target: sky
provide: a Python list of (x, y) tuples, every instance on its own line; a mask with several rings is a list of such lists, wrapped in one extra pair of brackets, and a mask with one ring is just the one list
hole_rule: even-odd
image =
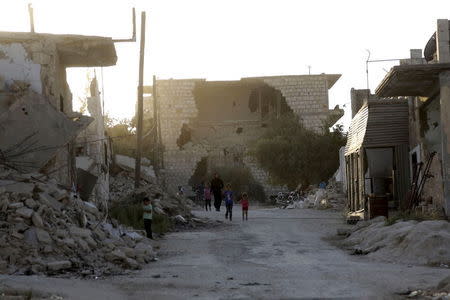
[[(153, 74), (162, 79), (175, 78), (205, 78), (209, 80), (237, 80), (242, 77), (259, 76), (308, 74), (310, 65), (312, 74), (328, 73), (343, 75), (329, 92), (330, 109), (336, 105), (345, 106), (345, 116), (340, 122), (348, 126), (351, 118), (350, 105), (350, 88), (366, 88), (366, 61), (370, 50), (370, 59), (386, 59), (409, 58), (409, 49), (423, 48), (436, 28), (436, 19), (450, 19), (450, 0), (340, 0), (178, 0), (87, 0), (0, 0), (0, 31), (29, 31), (29, 23), (27, 5), (31, 2), (34, 8), (36, 32), (109, 36), (116, 39), (131, 37), (131, 9), (136, 6), (137, 18), (137, 35), (139, 40), (140, 12), (145, 10), (147, 17), (144, 84), (151, 85)], [(117, 66), (94, 68), (104, 91), (105, 110), (110, 116), (118, 118), (129, 118), (133, 116), (137, 94), (139, 55), (139, 41), (132, 43), (116, 43), (118, 59)], [(68, 72), (68, 80), (73, 94), (76, 110), (78, 98), (83, 98), (87, 82), (86, 73), (93, 74), (94, 69), (70, 68)], [(369, 86), (373, 91), (391, 67), (399, 62), (369, 63)]]

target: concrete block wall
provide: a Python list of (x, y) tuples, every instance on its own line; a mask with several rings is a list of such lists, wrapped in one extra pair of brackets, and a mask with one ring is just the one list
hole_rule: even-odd
[(198, 162), (200, 162), (203, 157), (207, 156), (207, 151), (199, 147), (194, 146), (189, 149), (183, 150), (171, 150), (165, 151), (164, 156), (164, 160), (166, 183), (168, 188), (175, 192), (178, 186), (187, 186), (189, 180), (193, 174), (197, 166)]
[(184, 123), (190, 125), (197, 116), (198, 112), (194, 98), (193, 91), (197, 82), (203, 81), (203, 79), (186, 79), (182, 80), (157, 80), (156, 90), (159, 108), (161, 129), (162, 142), (165, 150), (164, 155), (164, 163), (166, 178), (166, 183), (170, 189), (175, 190), (179, 186), (186, 186), (190, 178), (194, 172), (198, 162), (206, 155), (206, 151), (198, 147), (187, 147), (181, 150), (177, 144), (177, 140), (181, 133), (181, 129)]
[[(268, 173), (259, 166), (256, 160), (253, 156), (247, 155), (244, 158), (244, 163), (249, 169), (252, 175), (255, 179), (258, 182), (262, 185), (264, 190), (267, 197), (274, 195), (281, 191), (288, 191), (287, 187), (283, 186), (272, 185), (270, 182), (270, 178)], [(265, 200), (268, 201), (268, 199)]]
[(290, 107), (302, 120), (305, 127), (316, 131), (320, 132), (324, 121), (327, 119), (329, 113), (328, 100), (328, 84), (326, 74), (321, 75), (293, 76), (268, 77), (263, 79), (263, 81), (270, 86), (280, 91), (285, 98), (287, 103)]
[(188, 79), (184, 80), (158, 80), (156, 94), (157, 92), (160, 116), (162, 142), (166, 150), (180, 150), (176, 142), (180, 135), (183, 124), (189, 124), (196, 118), (198, 113), (193, 92), (196, 82), (203, 81), (203, 79)]
[[(2, 42), (0, 45), (0, 76), (4, 79), (6, 83), (11, 83), (15, 80), (19, 80), (30, 84), (30, 88), (34, 91), (47, 97), (53, 106), (59, 110), (59, 96), (62, 94), (66, 101), (64, 104), (65, 112), (72, 112), (72, 106), (71, 97), (66, 97), (67, 89), (65, 78), (65, 69), (61, 70), (55, 42), (44, 38), (20, 42)], [(62, 70), (64, 74), (59, 74)]]
[[(175, 188), (180, 185), (186, 186), (198, 163), (202, 158), (208, 156), (207, 148), (211, 151), (219, 150), (232, 145), (244, 145), (250, 140), (257, 137), (265, 131), (259, 124), (220, 124), (220, 122), (212, 124), (201, 124), (197, 122), (198, 110), (193, 92), (197, 83), (206, 81), (202, 79), (171, 80), (158, 80), (156, 88), (160, 117), (162, 142), (165, 150), (164, 155), (164, 163), (166, 175), (166, 182)], [(301, 119), (306, 128), (321, 132), (323, 124), (330, 114), (328, 103), (328, 89), (329, 85), (327, 75), (315, 75), (267, 77), (258, 78), (268, 85), (280, 91), (285, 98), (287, 103), (291, 108)], [(286, 189), (285, 187), (274, 186), (270, 184), (268, 174), (258, 166), (255, 159), (249, 156), (245, 156), (244, 162), (250, 169), (255, 179), (263, 185), (267, 195), (275, 194)], [(194, 146), (180, 148), (177, 143), (183, 124), (187, 124), (193, 131)], [(238, 136), (236, 132), (237, 127), (242, 127), (245, 131)]]

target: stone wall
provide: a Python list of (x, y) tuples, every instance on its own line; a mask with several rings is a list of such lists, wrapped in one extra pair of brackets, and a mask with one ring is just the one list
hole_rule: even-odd
[(328, 96), (328, 90), (334, 83), (332, 80), (336, 81), (341, 75), (334, 75), (338, 78), (331, 78), (330, 75), (322, 74), (320, 75), (281, 76), (262, 78), (264, 82), (275, 89), (280, 90), (290, 108), (301, 118), (305, 127), (313, 130), (317, 132), (321, 132), (324, 123), (330, 115)]
[[(273, 89), (285, 99), (286, 103), (301, 119), (306, 127), (318, 132), (322, 130), (324, 121), (334, 114), (342, 117), (342, 111), (330, 111), (328, 107), (328, 90), (341, 75), (316, 75), (287, 76), (247, 78), (234, 82), (212, 82), (208, 88), (208, 82), (202, 79), (168, 80), (158, 80), (156, 84), (157, 99), (159, 110), (162, 143), (164, 150), (163, 158), (167, 184), (173, 188), (180, 186), (187, 186), (188, 182), (195, 170), (198, 162), (205, 157), (220, 165), (220, 158), (216, 154), (238, 145), (245, 147), (240, 159), (250, 170), (256, 180), (261, 183), (267, 195), (272, 195), (287, 188), (271, 185), (268, 174), (259, 167), (255, 159), (247, 154), (247, 146), (255, 141), (266, 131), (260, 109), (255, 112), (250, 111), (248, 99), (253, 90), (262, 88)], [(185, 145), (177, 144), (183, 125), (191, 131), (191, 141)], [(147, 114), (152, 112), (151, 97), (146, 99)], [(222, 111), (230, 116), (225, 120), (216, 105), (226, 105)], [(215, 102), (216, 106), (211, 106), (210, 102)], [(240, 109), (246, 111), (234, 111)]]
[(177, 141), (180, 135), (183, 124), (191, 125), (198, 113), (193, 92), (196, 82), (204, 81), (201, 79), (187, 79), (185, 80), (158, 80), (156, 93), (157, 93), (161, 130), (161, 136), (164, 149), (163, 162), (165, 170), (166, 183), (168, 188), (174, 190), (179, 186), (186, 186), (188, 181), (195, 169), (197, 164), (206, 154), (205, 150), (194, 147), (190, 149), (188, 145), (184, 149), (177, 146)]
[(256, 160), (253, 156), (247, 155), (244, 158), (244, 163), (249, 169), (252, 175), (255, 179), (257, 181), (261, 184), (267, 197), (278, 194), (278, 192), (282, 191), (284, 192), (288, 190), (286, 186), (282, 186), (274, 185), (270, 183), (270, 177), (268, 173), (259, 166)]

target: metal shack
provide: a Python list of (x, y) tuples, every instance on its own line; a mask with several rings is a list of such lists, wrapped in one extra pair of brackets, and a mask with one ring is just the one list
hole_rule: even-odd
[(345, 154), (347, 182), (349, 218), (360, 218), (369, 219), (379, 215), (388, 215), (388, 208), (399, 208), (405, 199), (410, 184), (409, 171), (409, 155), (408, 104), (406, 100), (383, 100), (367, 100), (352, 120), (349, 131)]

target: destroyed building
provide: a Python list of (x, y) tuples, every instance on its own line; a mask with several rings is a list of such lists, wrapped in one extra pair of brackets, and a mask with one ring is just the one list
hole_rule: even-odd
[(77, 135), (99, 116), (86, 117), (72, 110), (72, 96), (66, 78), (66, 69), (72, 67), (91, 67), (115, 65), (117, 58), (113, 40), (107, 37), (8, 32), (0, 32), (0, 162), (8, 165), (24, 173), (41, 172), (58, 179), (60, 183), (69, 188), (76, 187), (77, 173), (75, 158), (76, 146), (74, 141)]
[[(305, 127), (321, 133), (326, 122), (335, 123), (343, 114), (343, 110), (337, 108), (329, 110), (328, 90), (337, 82), (341, 75), (321, 74), (319, 75), (300, 75), (244, 78), (236, 81), (207, 81), (203, 79), (163, 80), (156, 80), (156, 101), (158, 109), (157, 120), (160, 132), (159, 137), (163, 150), (161, 159), (168, 181), (168, 187), (186, 186), (196, 170), (205, 160), (210, 172), (222, 166), (241, 166), (249, 169), (255, 180), (261, 184), (268, 195), (275, 193), (286, 188), (270, 185), (269, 174), (259, 167), (255, 159), (249, 152), (249, 145), (260, 137), (273, 119), (282, 118), (288, 112), (293, 112), (298, 116)], [(146, 111), (152, 115), (153, 107), (147, 100)], [(147, 91), (152, 91), (152, 87), (147, 87)]]
[[(369, 90), (351, 90), (353, 118), (350, 128), (345, 154), (349, 210), (351, 214), (373, 217), (377, 215), (387, 215), (388, 207), (404, 210), (419, 206), (423, 211), (449, 214), (450, 206), (450, 55), (450, 28), (448, 20), (438, 20), (436, 33), (431, 37), (425, 49), (425, 59), (420, 49), (411, 49), (411, 58), (400, 60), (400, 65), (393, 67), (377, 87), (375, 95), (370, 94)], [(381, 170), (371, 175), (371, 166)], [(370, 151), (378, 151), (377, 156), (371, 155)]]
[(105, 126), (101, 99), (98, 87), (98, 82), (95, 76), (90, 82), (89, 90), (91, 95), (86, 99), (87, 103), (87, 109), (89, 113), (95, 120), (84, 130), (78, 135), (75, 146), (76, 163), (77, 173), (77, 184), (80, 195), (83, 200), (92, 200), (97, 203), (103, 203), (109, 199), (109, 168), (111, 161), (111, 142), (105, 130)]

